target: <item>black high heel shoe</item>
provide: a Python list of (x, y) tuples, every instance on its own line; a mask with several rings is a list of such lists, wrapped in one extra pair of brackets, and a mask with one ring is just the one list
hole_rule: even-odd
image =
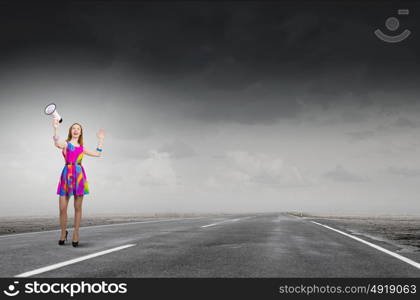
[(65, 240), (59, 240), (58, 243), (60, 245), (64, 245), (66, 240), (67, 240), (68, 231), (66, 229), (66, 233)]
[(78, 245), (79, 241), (72, 241), (72, 246), (74, 247), (78, 247)]

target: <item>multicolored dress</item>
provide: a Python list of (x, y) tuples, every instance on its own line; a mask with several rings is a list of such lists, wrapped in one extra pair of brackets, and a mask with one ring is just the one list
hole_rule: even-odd
[(81, 164), (83, 156), (83, 145), (75, 147), (71, 142), (67, 142), (67, 146), (62, 152), (65, 161), (65, 165), (62, 171), (60, 179), (58, 185), (57, 190), (57, 194), (61, 196), (75, 196), (89, 194), (89, 190), (88, 183), (85, 171)]

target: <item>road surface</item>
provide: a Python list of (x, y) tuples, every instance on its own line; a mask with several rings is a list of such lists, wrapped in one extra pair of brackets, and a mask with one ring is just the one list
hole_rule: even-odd
[[(71, 228), (69, 232), (69, 240), (65, 246), (58, 246), (59, 231), (50, 231), (0, 236), (0, 277), (200, 277), (420, 277), (420, 269), (412, 258), (410, 263), (352, 238), (303, 218), (299, 218), (285, 213), (232, 215), (220, 217), (203, 217), (151, 220), (142, 222), (84, 227), (80, 229), (80, 247), (74, 248), (71, 244)], [(383, 249), (393, 251), (392, 246), (382, 245)]]

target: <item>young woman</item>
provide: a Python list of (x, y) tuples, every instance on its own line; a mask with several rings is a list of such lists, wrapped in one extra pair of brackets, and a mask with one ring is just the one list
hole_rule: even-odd
[(68, 231), (66, 230), (67, 224), (67, 208), (70, 197), (74, 195), (74, 207), (75, 211), (74, 224), (74, 228), (72, 240), (72, 246), (77, 247), (79, 243), (79, 230), (81, 221), (82, 209), (82, 203), (84, 195), (89, 194), (89, 190), (88, 183), (85, 171), (81, 163), (84, 154), (94, 157), (101, 157), (102, 146), (105, 134), (104, 130), (100, 129), (97, 134), (99, 140), (96, 151), (90, 151), (83, 146), (83, 131), (82, 127), (78, 122), (70, 126), (67, 138), (65, 142), (60, 142), (57, 133), (59, 124), (58, 120), (53, 120), (54, 136), (53, 135), (54, 144), (57, 148), (61, 149), (65, 162), (57, 188), (57, 193), (59, 196), (59, 210), (61, 234), (58, 244), (62, 246), (67, 239)]

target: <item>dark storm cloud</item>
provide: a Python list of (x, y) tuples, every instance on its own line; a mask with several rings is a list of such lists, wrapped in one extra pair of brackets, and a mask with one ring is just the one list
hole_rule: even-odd
[(334, 169), (329, 171), (324, 174), (324, 176), (328, 178), (336, 181), (351, 182), (362, 182), (370, 180), (368, 178), (352, 172), (347, 170), (343, 166), (339, 165), (336, 165)]
[(44, 3), (30, 4), (21, 3), (17, 4), (3, 3), (0, 6), (0, 34), (1, 38), (0, 57), (0, 62), (4, 64), (8, 61), (25, 59), (44, 64), (65, 63), (69, 65), (73, 63), (86, 66), (103, 67), (109, 64), (113, 60), (114, 50), (112, 41), (108, 39), (101, 39), (91, 30), (92, 26), (85, 21), (81, 15), (73, 14), (69, 5), (56, 5)]
[(419, 122), (415, 122), (410, 119), (401, 117), (400, 117), (395, 121), (395, 125), (400, 127), (411, 128), (417, 128), (419, 126), (418, 123)]
[(361, 140), (365, 140), (371, 138), (375, 136), (375, 132), (370, 130), (364, 130), (366, 131), (362, 131), (348, 132), (345, 134), (349, 136), (351, 140), (359, 141)]
[(196, 154), (195, 150), (188, 144), (182, 141), (178, 140), (174, 140), (174, 141), (169, 142), (162, 145), (159, 149), (159, 151), (168, 153), (174, 158), (185, 158), (195, 156)]
[[(296, 116), (302, 108), (295, 101), (300, 97), (327, 107), (347, 93), (353, 95), (350, 101), (358, 102), (361, 106), (369, 104), (368, 94), (377, 91), (417, 95), (417, 88), (420, 46), (416, 34), (418, 19), (411, 16), (401, 17), (401, 25), (414, 31), (412, 37), (400, 44), (385, 44), (373, 35), (373, 29), (383, 28), (386, 17), (396, 15), (396, 7), (390, 4), (337, 3), (331, 2), (301, 5), (290, 3), (258, 3), (254, 2), (232, 3), (142, 3), (128, 2), (120, 3), (93, 2), (62, 5), (38, 4), (22, 6), (7, 4), (1, 10), (2, 25), (0, 31), (2, 39), (1, 63), (13, 58), (19, 61), (22, 57), (43, 63), (55, 63), (103, 68), (109, 67), (116, 61), (123, 61), (134, 76), (158, 86), (161, 91), (169, 95), (174, 107), (183, 107), (182, 113), (200, 120), (227, 120), (245, 123), (271, 123), (279, 118)], [(412, 101), (402, 97), (391, 101)], [(155, 99), (157, 106), (161, 104)]]
[(390, 166), (387, 171), (394, 175), (402, 176), (403, 177), (410, 178), (419, 177), (420, 175), (420, 169), (416, 168), (400, 167)]

